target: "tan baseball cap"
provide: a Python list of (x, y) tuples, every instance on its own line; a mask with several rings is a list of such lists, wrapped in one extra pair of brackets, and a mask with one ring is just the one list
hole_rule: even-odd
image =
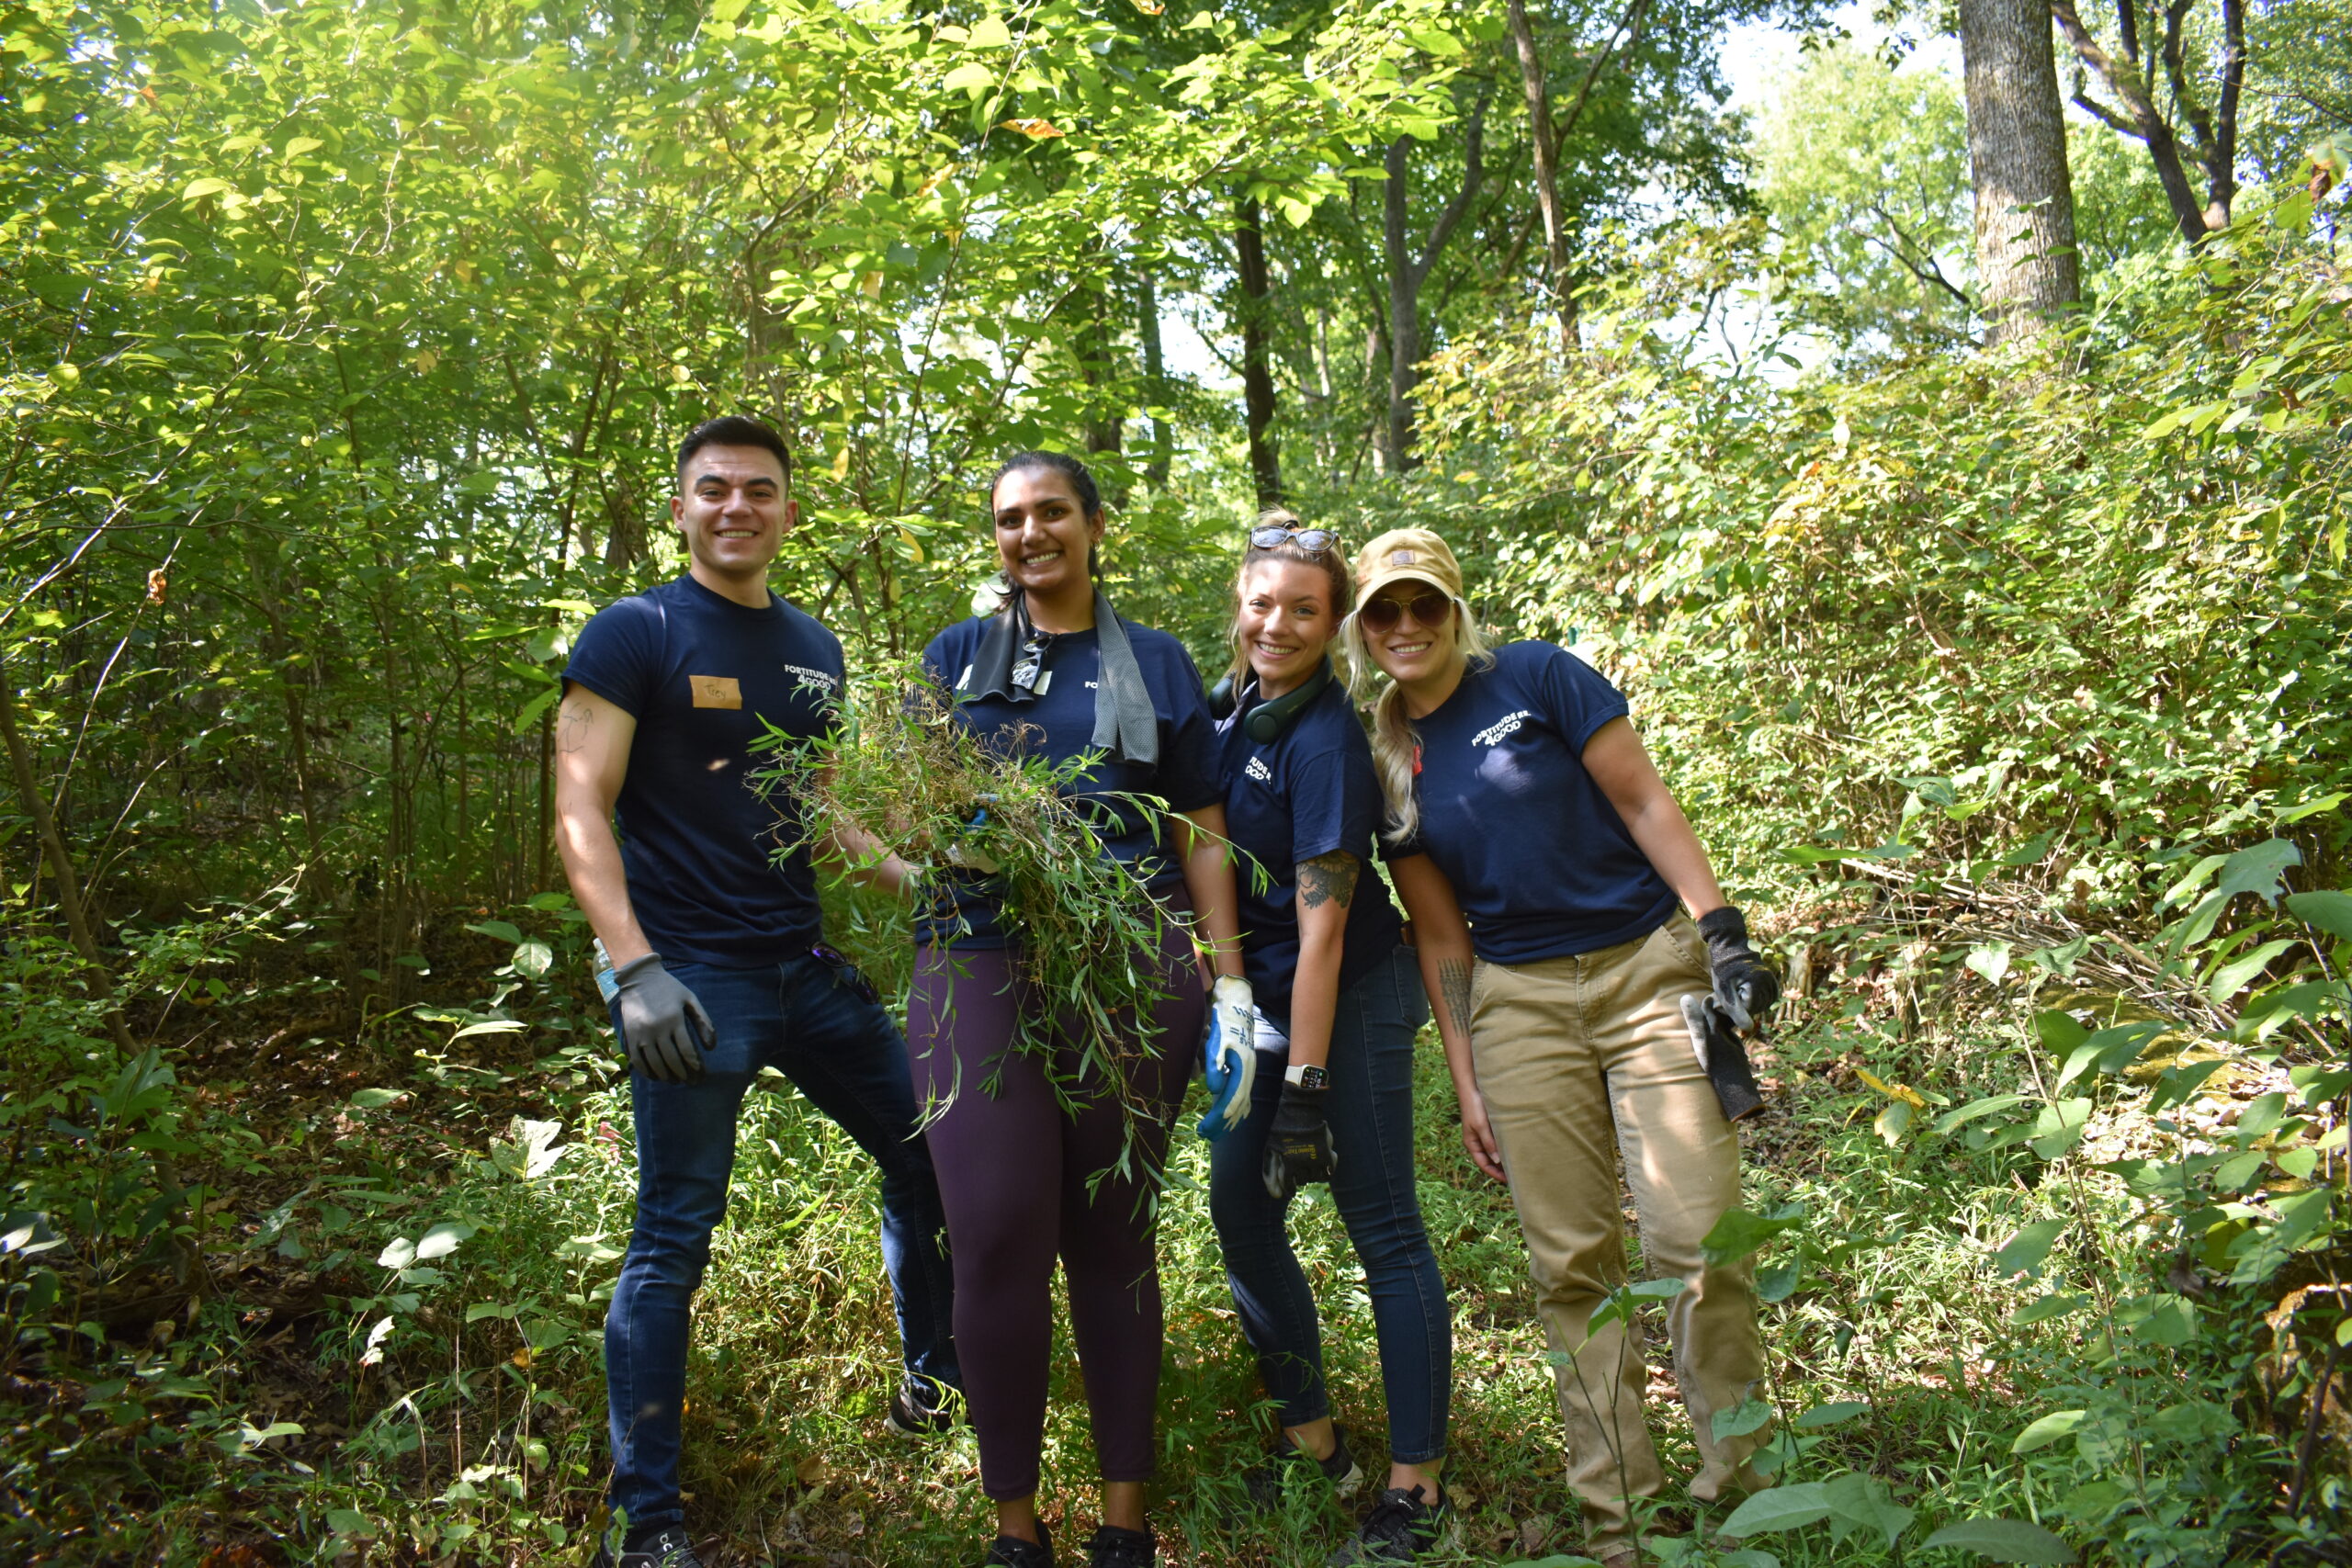
[(1409, 579), (1429, 583), (1458, 602), (1463, 596), (1463, 576), (1452, 550), (1439, 536), (1423, 529), (1405, 528), (1387, 531), (1366, 543), (1355, 557), (1354, 572), (1358, 604), (1365, 602), (1394, 581)]

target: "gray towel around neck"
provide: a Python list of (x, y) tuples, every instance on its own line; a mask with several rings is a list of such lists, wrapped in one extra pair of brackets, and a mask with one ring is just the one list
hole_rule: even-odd
[[(1159, 757), (1158, 718), (1125, 626), (1099, 585), (1093, 592), (1094, 619), (1102, 660), (1091, 745), (1108, 753), (1114, 760), (1147, 768), (1156, 767)], [(1034, 699), (1034, 690), (1012, 683), (1015, 659), (1031, 632), (1023, 594), (1013, 590), (983, 637), (963, 691), (967, 699), (994, 694), (1018, 704)]]

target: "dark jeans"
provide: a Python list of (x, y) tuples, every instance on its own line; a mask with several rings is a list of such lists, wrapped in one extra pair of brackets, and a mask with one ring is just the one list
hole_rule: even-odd
[[(1379, 1346), (1392, 1461), (1416, 1463), (1443, 1456), (1450, 1404), (1452, 1329), (1444, 1286), (1421, 1219), (1415, 1185), (1412, 1102), (1415, 1036), (1429, 1012), (1411, 949), (1401, 946), (1337, 998), (1329, 1061), (1328, 1118), (1337, 1158), (1331, 1195), (1365, 1272)], [(1283, 1084), (1284, 1060), (1261, 1054), (1249, 1118), (1214, 1143), (1211, 1155), (1211, 1207), (1236, 1307), (1283, 1427), (1297, 1427), (1331, 1414), (1323, 1378), (1317, 1307), (1287, 1236), (1284, 1209), (1263, 1188), (1260, 1162)]]
[(953, 1280), (943, 1246), (944, 1219), (929, 1153), (921, 1134), (903, 1038), (882, 1008), (857, 996), (824, 962), (805, 955), (773, 967), (741, 971), (680, 963), (666, 967), (701, 1000), (717, 1031), (702, 1080), (684, 1086), (632, 1076), (639, 1197), (631, 1242), (607, 1313), (605, 1350), (615, 1507), (626, 1509), (631, 1528), (683, 1520), (678, 1475), (691, 1301), (708, 1261), (710, 1237), (726, 1209), (739, 1106), (761, 1068), (773, 1066), (856, 1141), (881, 1168), (882, 1253), (896, 1299), (899, 1327), (909, 1371), (950, 1385), (961, 1384), (951, 1332)]
[[(1036, 1004), (1019, 984), (1009, 951), (925, 945), (918, 953), (908, 1024), (920, 1094), (945, 1107), (926, 1134), (940, 1173), (956, 1280), (955, 1332), (965, 1359), (967, 1400), (978, 1444), (983, 1491), (995, 1500), (1026, 1497), (1037, 1489), (1052, 1345), (1052, 1272), (1058, 1255), (1067, 1280), (1072, 1334), (1085, 1385), (1101, 1477), (1107, 1482), (1145, 1481), (1153, 1473), (1155, 1410), (1163, 1346), (1163, 1311), (1155, 1251), (1154, 1174), (1163, 1166), (1172, 1116), (1200, 1055), (1206, 1005), (1188, 937), (1171, 922), (1157, 953), (1139, 954), (1168, 996), (1135, 1039), (1141, 1048), (1128, 1068), (1130, 1095), (1140, 1103), (1127, 1171), (1108, 1175), (1127, 1143), (1126, 1117), (1110, 1096), (1078, 1093), (1075, 1110), (1066, 1110), (1036, 1056), (1011, 1049), (1019, 1010)], [(1079, 1082), (1079, 1052), (1066, 1044), (1057, 1051), (1056, 1071), (1065, 1087)]]

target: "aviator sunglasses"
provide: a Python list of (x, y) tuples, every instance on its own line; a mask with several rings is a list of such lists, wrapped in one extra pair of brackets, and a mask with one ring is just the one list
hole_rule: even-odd
[(1409, 613), (1417, 623), (1423, 627), (1435, 628), (1444, 624), (1452, 606), (1450, 596), (1431, 587), (1408, 600), (1376, 598), (1363, 604), (1355, 614), (1364, 627), (1374, 632), (1384, 633), (1396, 626), (1405, 614)]
[(1310, 554), (1324, 554), (1337, 542), (1338, 536), (1334, 531), (1321, 528), (1295, 529), (1281, 524), (1256, 527), (1250, 533), (1249, 541), (1253, 547), (1264, 549), (1275, 548), (1287, 543), (1295, 545)]

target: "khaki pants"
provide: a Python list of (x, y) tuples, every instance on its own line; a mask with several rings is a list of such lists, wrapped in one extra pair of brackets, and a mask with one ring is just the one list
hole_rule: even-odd
[(1739, 1145), (1690, 1046), (1678, 1000), (1711, 986), (1702, 942), (1689, 919), (1679, 913), (1645, 939), (1594, 953), (1516, 965), (1479, 964), (1474, 982), (1472, 1031), (1476, 1068), (1530, 1254), (1566, 1433), (1566, 1474), (1601, 1551), (1620, 1546), (1632, 1535), (1627, 1498), (1657, 1495), (1664, 1480), (1643, 1416), (1647, 1372), (1639, 1323), (1611, 1322), (1588, 1338), (1588, 1321), (1610, 1291), (1627, 1278), (1616, 1166), (1621, 1148), (1649, 1275), (1682, 1280), (1686, 1289), (1665, 1303), (1677, 1384), (1695, 1427), (1702, 1466), (1690, 1491), (1702, 1501), (1766, 1484), (1745, 1462), (1766, 1435), (1715, 1441), (1713, 1415), (1738, 1404), (1764, 1374), (1748, 1261), (1719, 1270), (1702, 1262), (1701, 1238), (1739, 1198)]

